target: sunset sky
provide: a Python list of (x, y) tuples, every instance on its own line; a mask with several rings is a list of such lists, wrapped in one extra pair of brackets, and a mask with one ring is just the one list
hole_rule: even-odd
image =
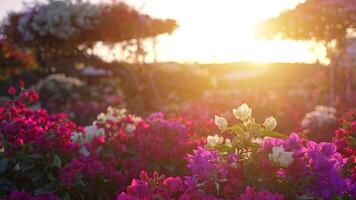
[[(250, 61), (261, 62), (314, 62), (316, 58), (312, 53), (310, 49), (311, 45), (303, 42), (285, 41), (267, 41), (257, 40), (254, 36), (255, 27), (257, 23), (270, 17), (275, 16), (285, 9), (292, 8), (303, 0), (186, 0), (126, 0), (127, 3), (134, 6), (141, 11), (155, 17), (176, 19), (179, 23), (179, 27), (172, 36), (164, 35), (159, 38), (158, 48), (158, 61), (200, 62), (202, 63), (215, 62)], [(21, 10), (22, 0), (0, 0), (0, 17), (5, 16), (6, 12), (10, 10)], [(111, 0), (91, 0), (94, 2), (103, 2)], [(107, 54), (104, 48), (100, 50), (100, 54)]]

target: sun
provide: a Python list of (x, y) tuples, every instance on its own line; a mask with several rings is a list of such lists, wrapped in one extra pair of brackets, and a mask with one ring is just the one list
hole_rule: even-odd
[[(311, 51), (311, 44), (306, 42), (284, 41), (264, 41), (255, 39), (255, 28), (258, 23), (271, 17), (276, 16), (284, 10), (293, 8), (304, 0), (302, 0), (224, 0), (131, 0), (125, 1), (134, 6), (141, 11), (155, 17), (164, 18), (172, 18), (177, 20), (179, 24), (179, 28), (171, 35), (159, 36), (157, 50), (158, 61), (200, 62), (200, 63), (245, 61), (262, 62), (315, 62), (317, 58)], [(147, 61), (152, 61), (154, 56), (150, 48), (150, 44), (146, 44), (149, 52)]]

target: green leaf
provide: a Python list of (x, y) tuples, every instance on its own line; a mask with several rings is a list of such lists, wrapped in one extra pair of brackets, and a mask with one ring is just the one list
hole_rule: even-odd
[(44, 176), (44, 172), (40, 171), (42, 172), (37, 171), (39, 172), (32, 172), (26, 176), (34, 182), (36, 182)]
[(21, 161), (19, 165), (21, 172), (25, 172), (33, 168), (34, 166), (35, 165), (31, 162), (27, 161)]
[(349, 136), (346, 138), (350, 145), (353, 149), (356, 148), (356, 139), (351, 136)]
[(281, 138), (284, 139), (288, 138), (288, 135), (285, 135), (285, 134), (273, 131), (264, 131), (263, 134), (265, 136), (277, 138)]
[(62, 164), (62, 162), (58, 155), (55, 155), (53, 158), (51, 166), (53, 167), (60, 168)]
[(86, 186), (85, 182), (81, 179), (79, 178), (77, 178), (74, 183), (76, 186)]
[(8, 165), (8, 159), (6, 158), (2, 158), (0, 161), (0, 173), (4, 172), (6, 169)]
[(56, 135), (53, 133), (50, 133), (50, 135), (49, 133), (47, 137), (49, 137), (47, 138), (51, 140), (55, 138)]
[(33, 154), (28, 157), (36, 159), (40, 159), (44, 158), (44, 155), (40, 154)]
[(236, 125), (235, 125), (229, 128), (229, 130), (234, 131), (232, 132), (243, 133), (244, 131), (243, 126), (244, 128), (243, 124), (238, 124)]
[(35, 196), (36, 195), (40, 195), (47, 194), (51, 193), (55, 191), (55, 187), (54, 185), (50, 183), (50, 184), (45, 185), (38, 188), (34, 191)]
[(259, 148), (261, 147), (261, 145), (257, 143), (250, 143), (249, 147), (250, 145), (250, 147)]
[(67, 193), (64, 193), (61, 197), (62, 200), (70, 200), (71, 199), (69, 193), (65, 192)]

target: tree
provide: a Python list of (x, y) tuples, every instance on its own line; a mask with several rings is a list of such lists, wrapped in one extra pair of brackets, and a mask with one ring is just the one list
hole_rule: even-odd
[[(74, 63), (79, 62), (103, 68), (108, 69), (121, 78), (129, 88), (127, 91), (132, 94), (137, 95), (141, 94), (144, 87), (142, 81), (138, 81), (138, 77), (144, 69), (133, 69), (117, 63), (109, 64), (88, 53), (98, 41), (110, 45), (120, 44), (124, 45), (131, 44), (135, 45), (136, 49), (136, 60), (145, 53), (142, 43), (144, 39), (151, 39), (165, 33), (171, 34), (177, 27), (176, 21), (171, 19), (157, 19), (141, 13), (122, 2), (113, 1), (112, 3), (95, 4), (78, 0), (49, 0), (44, 3), (37, 3), (20, 12), (10, 14), (1, 28), (2, 33), (5, 39), (11, 43), (21, 47), (30, 47), (34, 49), (38, 58), (39, 66), (43, 67), (47, 66), (51, 68), (56, 65), (59, 70), (64, 70), (63, 63), (74, 67)], [(154, 83), (152, 87), (148, 90), (156, 90)], [(144, 102), (146, 98), (138, 98)], [(158, 102), (160, 98), (155, 98)]]
[(104, 4), (93, 4), (88, 2), (65, 0), (50, 0), (45, 3), (39, 3), (34, 5), (21, 12), (10, 14), (1, 29), (7, 40), (18, 45), (36, 47), (45, 51), (58, 52), (65, 50), (68, 54), (68, 50), (75, 51), (82, 50), (86, 50), (98, 42), (103, 42), (107, 44), (113, 44), (131, 40), (141, 40), (145, 38), (154, 37), (166, 33), (171, 33), (176, 29), (177, 25), (176, 21), (169, 19), (165, 20), (152, 18), (148, 15), (142, 14), (122, 2), (116, 2)]
[(335, 69), (343, 55), (346, 47), (349, 40), (355, 37), (356, 29), (356, 0), (308, 0), (296, 6), (293, 10), (288, 10), (282, 13), (278, 16), (261, 23), (258, 28), (257, 34), (258, 36), (270, 39), (274, 37), (288, 38), (298, 40), (313, 40), (321, 43), (326, 47), (328, 57), (331, 61), (330, 66), (330, 99), (334, 99), (334, 82), (335, 77), (334, 73)]

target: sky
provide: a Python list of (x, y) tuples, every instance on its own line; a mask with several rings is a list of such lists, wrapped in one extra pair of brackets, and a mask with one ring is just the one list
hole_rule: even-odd
[[(179, 28), (171, 35), (163, 35), (158, 38), (157, 55), (158, 61), (198, 62), (203, 63), (211, 63), (244, 61), (267, 62), (305, 62), (309, 63), (314, 62), (317, 58), (310, 48), (315, 46), (306, 42), (284, 41), (271, 41), (259, 40), (254, 37), (255, 28), (258, 23), (271, 17), (276, 16), (282, 11), (286, 9), (291, 9), (304, 0), (126, 0), (125, 2), (135, 7), (141, 11), (154, 17), (165, 18), (172, 18), (178, 20)], [(0, 0), (0, 17), (3, 18), (9, 10), (21, 10), (23, 0)], [(97, 52), (103, 56), (108, 60), (114, 59), (113, 55), (108, 53), (108, 49), (101, 46)], [(148, 56), (148, 61), (152, 61), (154, 55), (150, 52)], [(111, 0), (90, 0), (94, 2), (108, 2)], [(150, 51), (151, 47), (146, 49)]]

